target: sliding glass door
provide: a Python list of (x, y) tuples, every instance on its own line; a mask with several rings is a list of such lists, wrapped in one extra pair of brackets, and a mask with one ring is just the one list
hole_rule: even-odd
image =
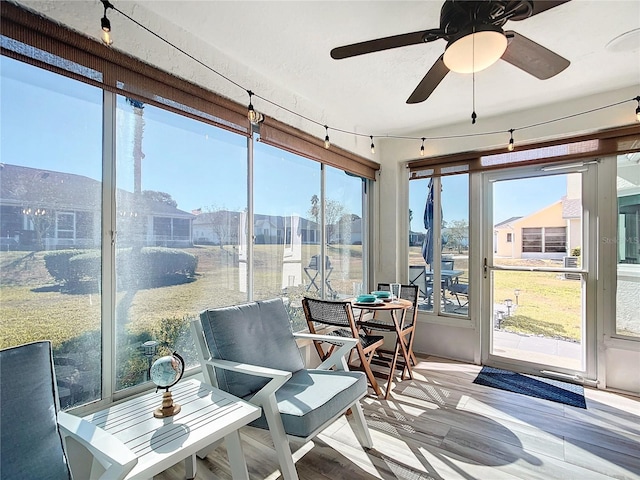
[(551, 375), (587, 377), (592, 375), (594, 353), (591, 347), (595, 325), (589, 305), (593, 297), (590, 293), (589, 240), (590, 236), (589, 205), (588, 184), (594, 177), (597, 164), (557, 168), (541, 168), (485, 174), (485, 189), (487, 196), (485, 231), (484, 285), (485, 311), (485, 362), (491, 364), (516, 364), (525, 369), (541, 371)]

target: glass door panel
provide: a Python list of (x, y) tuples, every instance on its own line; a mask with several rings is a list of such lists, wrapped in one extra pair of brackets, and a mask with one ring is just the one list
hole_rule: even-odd
[(582, 172), (563, 173), (551, 175), (540, 171), (519, 177), (496, 177), (491, 180), (492, 228), (491, 237), (493, 245), (487, 263), (488, 283), (490, 302), (490, 332), (489, 359), (501, 363), (527, 363), (561, 372), (584, 372), (586, 368), (586, 326), (585, 309), (587, 272), (583, 260), (583, 237)]
[(640, 338), (640, 305), (638, 301), (640, 297), (640, 151), (619, 156), (617, 160), (617, 203), (618, 219), (617, 226), (618, 236), (617, 240), (616, 325), (615, 331), (617, 335), (636, 338)]

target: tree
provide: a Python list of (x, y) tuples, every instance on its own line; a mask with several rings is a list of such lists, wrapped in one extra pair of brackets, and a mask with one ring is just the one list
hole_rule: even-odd
[(330, 241), (335, 240), (339, 240), (333, 238), (335, 232), (338, 227), (338, 222), (344, 214), (345, 208), (343, 204), (336, 200), (327, 199), (325, 203), (325, 218), (327, 234), (327, 240)]
[(464, 220), (454, 220), (450, 222), (447, 229), (448, 235), (448, 243), (450, 243), (453, 248), (456, 248), (458, 253), (462, 253), (462, 249), (468, 247), (468, 233), (469, 229), (468, 222)]
[(146, 190), (141, 193), (145, 199), (161, 203), (166, 204), (172, 207), (177, 208), (177, 203), (172, 197), (169, 193), (162, 192), (158, 191)]
[(310, 216), (315, 219), (316, 224), (320, 224), (319, 219), (320, 209), (319, 205), (320, 201), (318, 196), (314, 194), (311, 198), (311, 203), (312, 205), (309, 211)]
[(210, 221), (213, 233), (216, 235), (221, 249), (226, 245), (237, 242), (237, 234), (238, 230), (239, 214), (235, 212), (231, 212), (223, 208), (219, 208), (215, 206), (211, 206), (204, 209), (206, 217)]
[(35, 247), (39, 250), (44, 249), (44, 238), (51, 232), (53, 232), (55, 224), (55, 212), (41, 208), (34, 208), (28, 207), (23, 209), (23, 213), (27, 218), (29, 222), (33, 227), (35, 235)]

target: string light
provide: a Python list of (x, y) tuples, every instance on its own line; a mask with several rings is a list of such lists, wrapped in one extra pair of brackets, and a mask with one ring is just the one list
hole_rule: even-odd
[(373, 136), (370, 136), (371, 141), (370, 150), (371, 148), (371, 153), (374, 154), (375, 154), (375, 147), (373, 139)]
[(105, 45), (110, 46), (113, 42), (111, 35), (111, 26), (110, 21), (107, 17), (107, 8), (114, 8), (112, 4), (107, 0), (101, 0), (104, 6), (104, 13), (101, 19), (102, 40)]
[(249, 97), (249, 102), (247, 114), (247, 117), (251, 124), (256, 125), (264, 121), (264, 116), (259, 112), (255, 110), (252, 104), (252, 96), (254, 95), (251, 90), (247, 90)]
[[(219, 72), (191, 54), (172, 43), (136, 20), (106, 0), (100, 0), (104, 6), (104, 15), (101, 21), (103, 32), (103, 42), (109, 45), (113, 42), (110, 37), (110, 22), (106, 15), (107, 9), (111, 8), (144, 30), (197, 63), (228, 82), (248, 92), (250, 96), (249, 110), (247, 116), (251, 122), (251, 114), (253, 110), (255, 117), (255, 123), (261, 122), (264, 118), (262, 114), (254, 110), (250, 100), (253, 95), (275, 107), (316, 125), (325, 127), (326, 134), (324, 144), (326, 149), (330, 148), (330, 142), (328, 132), (329, 127), (313, 119), (259, 95), (247, 90), (239, 83)], [(517, 130), (523, 130), (550, 124), (559, 121), (565, 120), (621, 105), (629, 101), (637, 101), (636, 116), (637, 121), (640, 122), (640, 96), (624, 100), (557, 118), (518, 127)], [(501, 134), (510, 133), (508, 148), (509, 152), (514, 150), (513, 132), (517, 129), (503, 130), (465, 134), (443, 136), (421, 137), (422, 143), (420, 150), (420, 156), (425, 156), (424, 144), (425, 140), (443, 140), (476, 137), (482, 137)], [(373, 154), (373, 135), (368, 135), (332, 127), (333, 130), (354, 136), (369, 136), (372, 141), (371, 145)], [(420, 137), (390, 135), (378, 136), (384, 138), (407, 140), (416, 140)], [(474, 110), (471, 115), (473, 125), (476, 121), (477, 116)], [(475, 106), (475, 87), (474, 89), (474, 108)]]

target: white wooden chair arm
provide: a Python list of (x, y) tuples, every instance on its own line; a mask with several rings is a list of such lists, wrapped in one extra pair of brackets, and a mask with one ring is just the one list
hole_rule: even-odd
[(348, 370), (346, 359), (346, 355), (356, 346), (359, 341), (359, 339), (348, 337), (341, 337), (329, 335), (325, 335), (304, 333), (294, 333), (294, 337), (326, 342), (334, 344), (342, 344), (338, 349), (334, 350), (332, 354), (316, 368), (322, 370), (328, 370), (335, 366), (337, 370)]
[(263, 405), (269, 395), (275, 395), (275, 392), (292, 376), (292, 372), (254, 365), (219, 359), (214, 359), (210, 358), (206, 363), (216, 367), (236, 372), (273, 379), (252, 396), (251, 402), (255, 404)]
[(105, 431), (83, 419), (61, 411), (58, 415), (58, 422), (62, 435), (73, 439), (86, 448), (106, 470), (99, 478), (103, 480), (115, 480), (124, 478), (136, 465), (138, 460), (135, 454), (122, 442)]

